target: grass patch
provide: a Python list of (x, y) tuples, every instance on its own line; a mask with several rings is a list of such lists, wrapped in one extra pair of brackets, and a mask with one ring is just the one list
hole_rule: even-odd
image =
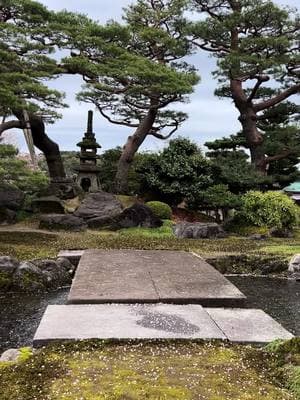
[(173, 222), (169, 220), (164, 220), (162, 226), (158, 228), (148, 228), (136, 227), (124, 229), (119, 230), (119, 234), (122, 236), (142, 237), (149, 238), (175, 238), (172, 227), (173, 226)]
[(277, 376), (279, 376), (282, 381), (286, 382), (286, 386), (294, 393), (296, 399), (299, 400), (300, 398), (300, 338), (296, 337), (288, 341), (278, 340), (271, 343), (267, 346), (267, 350), (271, 352), (276, 356), (272, 359), (275, 366), (274, 369), (278, 371)]
[(166, 220), (162, 227), (154, 229), (146, 228), (136, 228), (124, 229), (118, 232), (104, 231), (90, 231), (74, 233), (66, 232), (45, 233), (36, 231), (24, 230), (12, 230), (11, 226), (7, 231), (0, 230), (0, 255), (7, 255), (15, 257), (21, 260), (27, 260), (38, 258), (56, 257), (60, 250), (69, 249), (105, 249), (172, 250), (192, 251), (204, 257), (217, 257), (221, 255), (241, 254), (268, 255), (276, 255), (289, 258), (296, 253), (300, 253), (300, 236), (290, 239), (286, 239), (270, 238), (262, 241), (250, 240), (246, 238), (233, 236), (222, 239), (178, 239), (173, 235), (172, 226), (172, 221)]
[(272, 245), (265, 246), (261, 248), (261, 251), (265, 253), (278, 254), (289, 258), (298, 253), (300, 253), (300, 244), (287, 244), (283, 245), (279, 244), (270, 244)]
[(138, 400), (142, 399), (155, 400), (258, 400), (291, 400), (296, 398), (287, 391), (281, 388), (272, 377), (274, 372), (270, 368), (273, 355), (262, 350), (241, 346), (232, 346), (220, 344), (189, 342), (144, 342), (116, 343), (86, 342), (49, 347), (40, 351), (27, 360), (12, 366), (5, 366), (0, 369), (0, 386), (2, 390), (1, 400), (17, 399), (22, 400), (74, 400), (78, 399), (93, 400)]
[(226, 253), (258, 251), (262, 245), (261, 242), (257, 242), (241, 238), (232, 238), (208, 240), (178, 239), (168, 234), (169, 227), (161, 227), (163, 231), (167, 231), (162, 234), (157, 232), (151, 235), (144, 234), (140, 234), (140, 230), (134, 230), (134, 233), (102, 232), (91, 231), (75, 233), (65, 233), (61, 232), (51, 235), (32, 232), (0, 232), (0, 255), (9, 255), (24, 260), (28, 260), (38, 258), (55, 257), (60, 250), (69, 249), (116, 249), (159, 250), (174, 250), (193, 251), (200, 255)]

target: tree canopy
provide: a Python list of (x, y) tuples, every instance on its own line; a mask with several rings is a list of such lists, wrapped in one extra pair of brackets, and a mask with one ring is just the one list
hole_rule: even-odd
[(187, 95), (193, 91), (193, 87), (199, 80), (194, 68), (182, 59), (190, 53), (191, 46), (187, 36), (183, 34), (183, 28), (186, 24), (184, 13), (186, 1), (182, 0), (163, 1), (138, 0), (136, 4), (129, 6), (125, 11), (124, 16), (125, 26), (112, 22), (103, 27), (97, 25), (90, 22), (81, 36), (73, 32), (73, 39), (75, 51), (63, 62), (68, 71), (80, 73), (86, 82), (84, 89), (78, 95), (79, 100), (93, 103), (97, 108), (102, 116), (112, 123), (129, 127), (134, 129), (134, 133), (128, 139), (120, 159), (116, 182), (119, 191), (126, 189), (127, 174), (135, 153), (148, 135), (161, 139), (169, 138), (186, 118), (186, 114), (179, 111), (171, 110), (168, 106), (174, 103), (187, 101)]
[[(251, 155), (252, 162), (261, 173), (265, 174), (269, 162), (266, 158), (262, 147), (263, 137), (257, 124), (262, 112), (281, 103), (291, 96), (299, 92), (300, 88), (299, 77), (299, 18), (295, 12), (286, 8), (282, 8), (267, 0), (190, 0), (192, 9), (206, 15), (206, 19), (200, 18), (198, 22), (192, 23), (190, 27), (192, 42), (201, 49), (210, 53), (216, 57), (218, 69), (213, 73), (218, 79), (220, 87), (217, 93), (221, 96), (230, 96), (240, 114), (239, 118)], [(270, 82), (275, 89), (270, 91), (268, 89)]]

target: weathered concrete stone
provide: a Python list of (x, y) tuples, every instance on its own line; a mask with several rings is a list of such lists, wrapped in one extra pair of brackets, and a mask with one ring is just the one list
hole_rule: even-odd
[(54, 340), (110, 339), (190, 339), (217, 339), (226, 340), (225, 336), (200, 305), (168, 305), (164, 304), (148, 305), (132, 305), (110, 304), (108, 305), (83, 305), (49, 306), (34, 337), (34, 347), (42, 346)]
[(290, 339), (294, 336), (286, 330), (278, 323), (262, 310), (252, 309), (235, 309), (213, 308), (205, 309), (231, 342), (248, 343), (256, 343), (261, 344), (270, 342), (277, 339)]
[(115, 217), (113, 222), (110, 226), (110, 229), (118, 229), (134, 227), (156, 228), (162, 226), (162, 222), (159, 218), (155, 216), (152, 210), (148, 207), (142, 204), (137, 203), (132, 206), (125, 209), (123, 211), (119, 216)]
[(226, 235), (221, 226), (216, 223), (202, 223), (198, 222), (196, 223), (182, 222), (175, 225), (174, 229), (174, 233), (177, 238), (201, 239), (212, 238), (216, 238), (225, 237)]
[(245, 300), (245, 296), (221, 274), (203, 260), (190, 253), (173, 251), (148, 251), (126, 250), (88, 250), (83, 253), (73, 281), (68, 300), (70, 304), (89, 303), (109, 303), (113, 302), (126, 303), (168, 302), (173, 303), (196, 303), (209, 306), (241, 306)]
[(289, 263), (288, 271), (291, 273), (296, 273), (300, 272), (300, 254), (297, 254), (293, 256)]
[(289, 339), (293, 336), (263, 311), (250, 309), (205, 309), (198, 305), (144, 304), (125, 305), (119, 304), (93, 305), (62, 305), (48, 306), (34, 338), (34, 347), (43, 346), (53, 341), (96, 339), (124, 340), (129, 339), (181, 339), (228, 340), (233, 342), (246, 343), (264, 344), (276, 339)]
[(84, 252), (84, 250), (63, 250), (59, 252), (58, 257), (61, 258), (65, 258), (69, 260), (75, 267), (77, 267), (82, 256)]
[(81, 231), (87, 229), (87, 226), (83, 219), (72, 215), (50, 214), (41, 216), (40, 220), (39, 229), (57, 230), (76, 231)]
[(24, 201), (25, 195), (21, 190), (8, 186), (6, 187), (0, 188), (0, 207), (4, 207), (13, 210), (19, 210), (22, 206)]
[(53, 195), (52, 196), (42, 197), (35, 199), (32, 203), (32, 208), (34, 212), (38, 212), (44, 214), (65, 214), (65, 211), (63, 203), (59, 198)]
[(122, 206), (116, 196), (110, 193), (100, 191), (93, 193), (89, 193), (85, 198), (79, 207), (74, 214), (75, 216), (86, 219), (89, 219), (101, 217), (112, 218), (118, 215), (122, 212)]

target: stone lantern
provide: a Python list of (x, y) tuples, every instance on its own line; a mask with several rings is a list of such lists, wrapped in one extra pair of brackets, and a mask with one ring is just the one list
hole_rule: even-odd
[(97, 154), (97, 149), (102, 147), (96, 142), (95, 135), (93, 132), (93, 111), (88, 111), (88, 118), (87, 131), (84, 135), (83, 140), (76, 145), (81, 149), (79, 157), (80, 158), (80, 162), (79, 166), (73, 169), (77, 172), (77, 184), (86, 192), (95, 192), (101, 190), (101, 184), (100, 186), (99, 176), (100, 168), (97, 164), (98, 157)]

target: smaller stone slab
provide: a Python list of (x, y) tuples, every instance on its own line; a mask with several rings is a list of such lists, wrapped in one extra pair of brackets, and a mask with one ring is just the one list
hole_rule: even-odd
[(205, 308), (208, 313), (218, 326), (225, 334), (229, 341), (233, 342), (242, 343), (261, 344), (268, 343), (274, 340), (279, 339), (287, 340), (295, 337), (271, 317), (263, 311), (258, 309), (235, 309), (213, 308)]
[(58, 258), (65, 258), (69, 260), (73, 265), (77, 266), (84, 252), (84, 250), (61, 250), (58, 254)]
[(96, 339), (126, 340), (137, 339), (201, 339), (208, 340), (213, 339), (226, 340), (226, 337), (203, 308), (199, 305), (142, 304), (130, 305), (119, 304), (85, 305), (56, 305), (48, 306), (34, 338), (34, 347), (43, 346), (53, 341)]

